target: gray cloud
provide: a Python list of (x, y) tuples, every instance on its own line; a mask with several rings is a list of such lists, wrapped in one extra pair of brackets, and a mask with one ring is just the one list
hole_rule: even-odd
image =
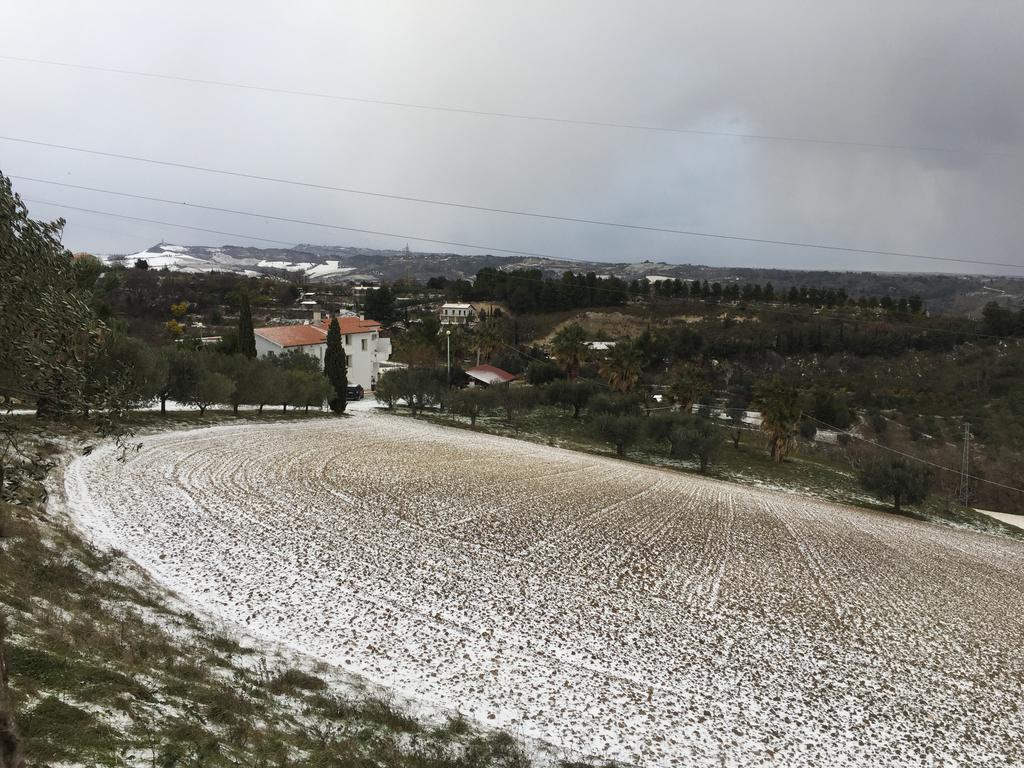
[[(1019, 2), (910, 0), (899, 2), (649, 3), (584, 2), (493, 4), (182, 2), (158, 9), (134, 3), (26, 2), (7, 9), (0, 50), (15, 55), (399, 101), (684, 128), (965, 150), (917, 151), (648, 132), (459, 115), (322, 100), (0, 61), (1, 134), (316, 182), (502, 207), (705, 231), (1024, 264), (1024, 181), (1024, 7)], [(599, 260), (659, 260), (732, 265), (997, 272), (996, 268), (836, 253), (609, 229), (404, 203), (220, 177), (0, 142), (3, 172), (352, 226)], [(396, 248), (402, 240), (338, 233), (24, 183), (15, 186), (25, 196), (294, 242), (326, 242)], [(70, 212), (65, 240), (72, 248), (108, 252), (137, 251), (158, 240), (218, 245), (230, 238)], [(34, 215), (56, 217), (59, 209), (33, 204)]]

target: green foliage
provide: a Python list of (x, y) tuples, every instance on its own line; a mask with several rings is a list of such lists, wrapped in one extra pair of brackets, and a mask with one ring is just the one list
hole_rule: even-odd
[(544, 393), (548, 402), (554, 405), (565, 408), (571, 408), (573, 412), (573, 418), (578, 419), (582, 410), (596, 393), (597, 387), (590, 381), (583, 379), (577, 379), (573, 381), (559, 379), (553, 381), (544, 388)]
[(692, 363), (683, 363), (676, 366), (670, 374), (668, 395), (685, 414), (690, 412), (694, 403), (701, 397), (710, 391), (710, 387), (701, 369)]
[(605, 391), (595, 391), (588, 403), (588, 410), (595, 415), (638, 415), (642, 412), (643, 402), (639, 396), (633, 395), (623, 395)]
[[(82, 709), (52, 696), (47, 696), (37, 703), (26, 715), (23, 725), (28, 751), (43, 759), (65, 759), (95, 757), (107, 752), (116, 739), (110, 728), (100, 723), (94, 715)], [(76, 748), (70, 749), (58, 745), (76, 744)]]
[(670, 434), (669, 438), (672, 445), (672, 452), (674, 456), (691, 458), (698, 463), (700, 473), (705, 474), (708, 468), (720, 455), (723, 446), (722, 437), (715, 425), (706, 419), (694, 416), (686, 416), (681, 419), (679, 424)]
[(499, 407), (504, 411), (506, 422), (512, 425), (520, 415), (528, 412), (537, 406), (540, 401), (540, 394), (538, 390), (532, 387), (514, 386), (507, 384), (500, 384), (488, 387), (491, 396)]
[(867, 420), (869, 425), (877, 437), (881, 439), (885, 438), (888, 432), (889, 423), (885, 416), (875, 410), (867, 415)]
[(317, 358), (298, 348), (292, 348), (281, 354), (269, 354), (263, 359), (276, 368), (292, 371), (298, 371), (311, 374), (321, 372), (320, 364)]
[(456, 413), (470, 419), (471, 426), (475, 427), (477, 418), (484, 412), (496, 407), (497, 401), (495, 394), (490, 388), (472, 387), (458, 390), (452, 401), (452, 410)]
[(365, 317), (381, 322), (385, 326), (390, 326), (398, 319), (394, 292), (386, 285), (382, 285), (375, 290), (367, 291), (364, 301), (363, 310)]
[(788, 451), (792, 435), (800, 418), (801, 413), (799, 393), (795, 388), (785, 383), (780, 377), (776, 376), (769, 380), (760, 382), (755, 388), (755, 405), (762, 413), (762, 430), (769, 434), (769, 450), (773, 461), (781, 464)]
[(72, 255), (60, 244), (64, 220), (47, 223), (32, 220), (20, 198), (13, 192), (10, 180), (0, 173), (0, 335), (0, 394), (40, 403), (43, 411), (53, 414), (87, 411), (92, 405), (87, 385), (89, 363), (99, 351), (105, 328), (97, 319), (91, 305), (91, 293), (80, 285)]
[(487, 300), (507, 303), (513, 313), (547, 312), (592, 306), (611, 306), (625, 303), (629, 295), (629, 288), (623, 280), (616, 278), (599, 279), (594, 273), (582, 274), (566, 272), (559, 279), (546, 279), (541, 270), (522, 269), (504, 270), (488, 267), (478, 271), (475, 281), (471, 285), (459, 286), (454, 292), (462, 299)]
[(1024, 335), (1024, 308), (1014, 311), (1008, 308), (1002, 307), (997, 302), (990, 302), (984, 308), (982, 313), (984, 329), (986, 333), (1004, 337)]
[(505, 328), (503, 322), (497, 318), (489, 317), (482, 320), (474, 332), (474, 344), (480, 359), (484, 362), (488, 361), (496, 351), (505, 344)]
[(401, 398), (401, 380), (404, 372), (400, 369), (390, 371), (384, 374), (379, 377), (374, 391), (374, 395), (377, 401), (383, 404), (390, 410), (394, 410), (398, 402)]
[(601, 374), (605, 379), (611, 389), (624, 393), (632, 392), (638, 381), (643, 367), (644, 358), (640, 348), (634, 343), (623, 341), (610, 348), (600, 366)]
[(858, 480), (863, 488), (884, 500), (892, 500), (895, 512), (900, 512), (903, 503), (913, 504), (920, 503), (928, 496), (933, 478), (933, 473), (931, 467), (902, 456), (880, 456), (864, 461), (858, 473)]
[(343, 347), (339, 324), (337, 318), (333, 317), (328, 329), (324, 362), (324, 372), (334, 392), (329, 402), (331, 410), (337, 413), (345, 411), (348, 384), (347, 373), (346, 355)]
[(234, 382), (227, 376), (217, 372), (206, 365), (200, 365), (195, 382), (195, 387), (187, 399), (180, 401), (198, 407), (201, 414), (205, 413), (206, 408), (212, 405), (230, 403), (235, 386)]
[(249, 297), (247, 292), (243, 292), (241, 296), (240, 305), (238, 327), (238, 344), (240, 353), (248, 358), (252, 359), (256, 358), (257, 354), (255, 338)]
[(120, 333), (108, 333), (103, 339), (97, 354), (89, 363), (89, 379), (87, 389), (90, 402), (95, 402), (114, 392), (125, 408), (134, 408), (147, 404), (159, 395), (168, 376), (168, 361), (166, 355), (136, 339)]
[(578, 324), (574, 323), (564, 327), (557, 332), (552, 340), (551, 346), (554, 357), (560, 363), (570, 379), (574, 379), (578, 376), (579, 370), (586, 358), (587, 352), (585, 330)]
[(559, 366), (553, 362), (549, 361), (542, 361), (538, 360), (530, 363), (526, 372), (526, 379), (529, 384), (536, 386), (540, 386), (563, 378), (564, 374)]
[(851, 426), (853, 419), (844, 393), (837, 393), (832, 387), (822, 387), (815, 390), (811, 398), (810, 415), (830, 426), (845, 430)]
[(400, 399), (404, 401), (414, 414), (438, 403), (445, 391), (449, 389), (447, 382), (447, 369), (443, 368), (412, 367), (390, 371), (377, 383), (378, 399), (390, 408), (394, 407)]
[(594, 417), (592, 424), (595, 435), (601, 440), (614, 446), (617, 455), (623, 456), (628, 448), (638, 440), (642, 433), (644, 423), (642, 418), (636, 416), (605, 413)]

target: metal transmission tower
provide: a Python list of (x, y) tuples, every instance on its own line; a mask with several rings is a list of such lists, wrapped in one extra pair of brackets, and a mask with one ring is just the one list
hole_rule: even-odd
[(963, 448), (958, 495), (958, 499), (963, 506), (968, 506), (970, 499), (970, 480), (969, 467), (970, 455), (969, 451), (970, 435), (970, 424), (965, 422), (964, 427)]

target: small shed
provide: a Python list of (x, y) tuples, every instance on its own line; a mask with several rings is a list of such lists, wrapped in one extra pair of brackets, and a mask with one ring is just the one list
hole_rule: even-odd
[(483, 364), (466, 370), (465, 374), (471, 379), (470, 386), (491, 386), (497, 384), (507, 384), (515, 380), (516, 376), (504, 370), (491, 365)]

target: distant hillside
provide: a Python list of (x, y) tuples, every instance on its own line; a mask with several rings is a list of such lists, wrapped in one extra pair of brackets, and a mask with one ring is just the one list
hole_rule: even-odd
[(814, 271), (668, 264), (659, 262), (616, 263), (560, 260), (526, 257), (386, 250), (339, 246), (301, 245), (294, 248), (259, 248), (240, 246), (185, 246), (162, 243), (136, 254), (103, 256), (103, 261), (131, 266), (141, 259), (152, 268), (188, 272), (227, 271), (250, 275), (274, 275), (311, 282), (345, 282), (413, 280), (424, 281), (430, 277), (471, 278), (484, 266), (502, 269), (533, 268), (557, 275), (567, 270), (612, 274), (628, 279), (659, 276), (714, 282), (771, 283), (777, 288), (801, 285), (842, 288), (851, 296), (921, 296), (930, 311), (976, 316), (989, 300), (1013, 306), (1024, 305), (1024, 278), (943, 274)]

